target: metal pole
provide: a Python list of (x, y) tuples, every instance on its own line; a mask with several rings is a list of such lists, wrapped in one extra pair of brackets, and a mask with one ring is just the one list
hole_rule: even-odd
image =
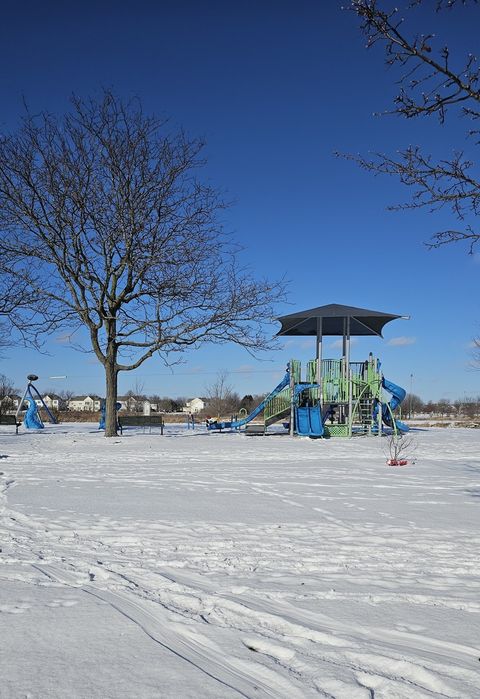
[(411, 373), (410, 376), (410, 387), (409, 406), (409, 414), (408, 416), (410, 420), (412, 416), (412, 406), (413, 386), (413, 373)]
[(346, 410), (345, 406), (343, 402), (345, 397), (344, 392), (344, 388), (347, 381), (348, 372), (346, 364), (347, 346), (347, 320), (345, 317), (343, 320), (343, 332), (342, 347), (341, 370), (341, 385), (342, 387), (340, 396), (342, 403), (341, 407), (342, 423), (345, 418), (346, 414)]
[(346, 374), (348, 389), (348, 436), (351, 437), (352, 435), (352, 410), (353, 406), (352, 385), (351, 379), (350, 356), (350, 317), (347, 317), (346, 332)]
[(320, 406), (323, 406), (323, 402), (322, 369), (322, 350), (323, 328), (323, 320), (321, 317), (317, 319), (317, 339), (316, 356), (317, 362), (316, 381), (319, 386), (319, 400)]
[(289, 432), (291, 437), (295, 436), (294, 435), (294, 391), (295, 379), (293, 375), (294, 374), (293, 367), (293, 361), (290, 361), (289, 366), (289, 379), (290, 379), (289, 383), (290, 389), (290, 428)]
[(18, 406), (16, 413), (16, 420), (18, 423), (20, 413), (21, 413), (25, 399), (29, 390), (31, 384), (28, 382), (22, 398)]
[[(383, 390), (381, 380), (381, 374), (379, 377), (380, 381), (379, 388), (379, 395), (378, 397), (379, 401), (378, 405), (377, 426), (377, 433), (379, 438), (383, 437), (382, 436), (383, 424)], [(376, 374), (379, 375), (379, 361), (377, 358), (375, 361), (375, 366)]]

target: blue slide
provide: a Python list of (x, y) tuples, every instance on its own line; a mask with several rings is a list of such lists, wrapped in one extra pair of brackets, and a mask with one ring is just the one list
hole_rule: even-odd
[(309, 407), (297, 407), (295, 410), (295, 431), (300, 435), (307, 436), (310, 434), (310, 430)]
[(289, 371), (287, 371), (281, 382), (276, 387), (250, 414), (240, 420), (224, 421), (220, 422), (216, 421), (207, 424), (207, 428), (210, 430), (235, 429), (239, 428), (247, 424), (261, 413), (267, 403), (271, 400), (287, 386), (289, 385), (290, 377)]
[[(384, 404), (382, 406), (382, 417), (383, 421), (387, 426), (392, 427), (392, 417), (391, 413), (399, 406), (404, 399), (406, 395), (405, 389), (382, 377), (382, 385), (384, 389), (393, 395), (388, 406)], [(395, 420), (395, 425), (398, 430), (402, 432), (409, 432), (409, 427), (399, 419)]]
[(44, 425), (40, 417), (37, 405), (34, 399), (31, 395), (27, 395), (24, 400), (28, 403), (28, 407), (24, 419), (24, 427), (31, 429), (43, 429)]
[(296, 425), (296, 433), (303, 436), (318, 437), (324, 436), (324, 428), (319, 404), (318, 406), (306, 407), (298, 407), (295, 409)]

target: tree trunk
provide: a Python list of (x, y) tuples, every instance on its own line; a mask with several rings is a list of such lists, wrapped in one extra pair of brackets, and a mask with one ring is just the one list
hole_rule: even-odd
[(117, 435), (117, 412), (116, 408), (117, 396), (117, 387), (118, 371), (116, 365), (116, 357), (109, 356), (105, 364), (106, 384), (106, 398), (105, 437), (112, 437)]

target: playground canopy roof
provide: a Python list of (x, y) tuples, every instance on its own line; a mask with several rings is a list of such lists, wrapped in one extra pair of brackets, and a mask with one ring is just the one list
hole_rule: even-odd
[(363, 336), (374, 335), (382, 337), (382, 330), (385, 324), (395, 319), (406, 317), (403, 316), (338, 304), (330, 304), (277, 318), (282, 327), (277, 336), (317, 336), (320, 324), (318, 319), (321, 319), (321, 336), (344, 336), (346, 332), (347, 319), (350, 318), (349, 329), (349, 336)]

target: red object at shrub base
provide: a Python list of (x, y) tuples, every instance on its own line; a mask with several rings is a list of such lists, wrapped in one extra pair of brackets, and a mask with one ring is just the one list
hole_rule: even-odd
[(399, 460), (395, 459), (389, 459), (388, 461), (387, 459), (387, 464), (393, 466), (403, 466), (408, 464), (408, 460), (403, 459)]

